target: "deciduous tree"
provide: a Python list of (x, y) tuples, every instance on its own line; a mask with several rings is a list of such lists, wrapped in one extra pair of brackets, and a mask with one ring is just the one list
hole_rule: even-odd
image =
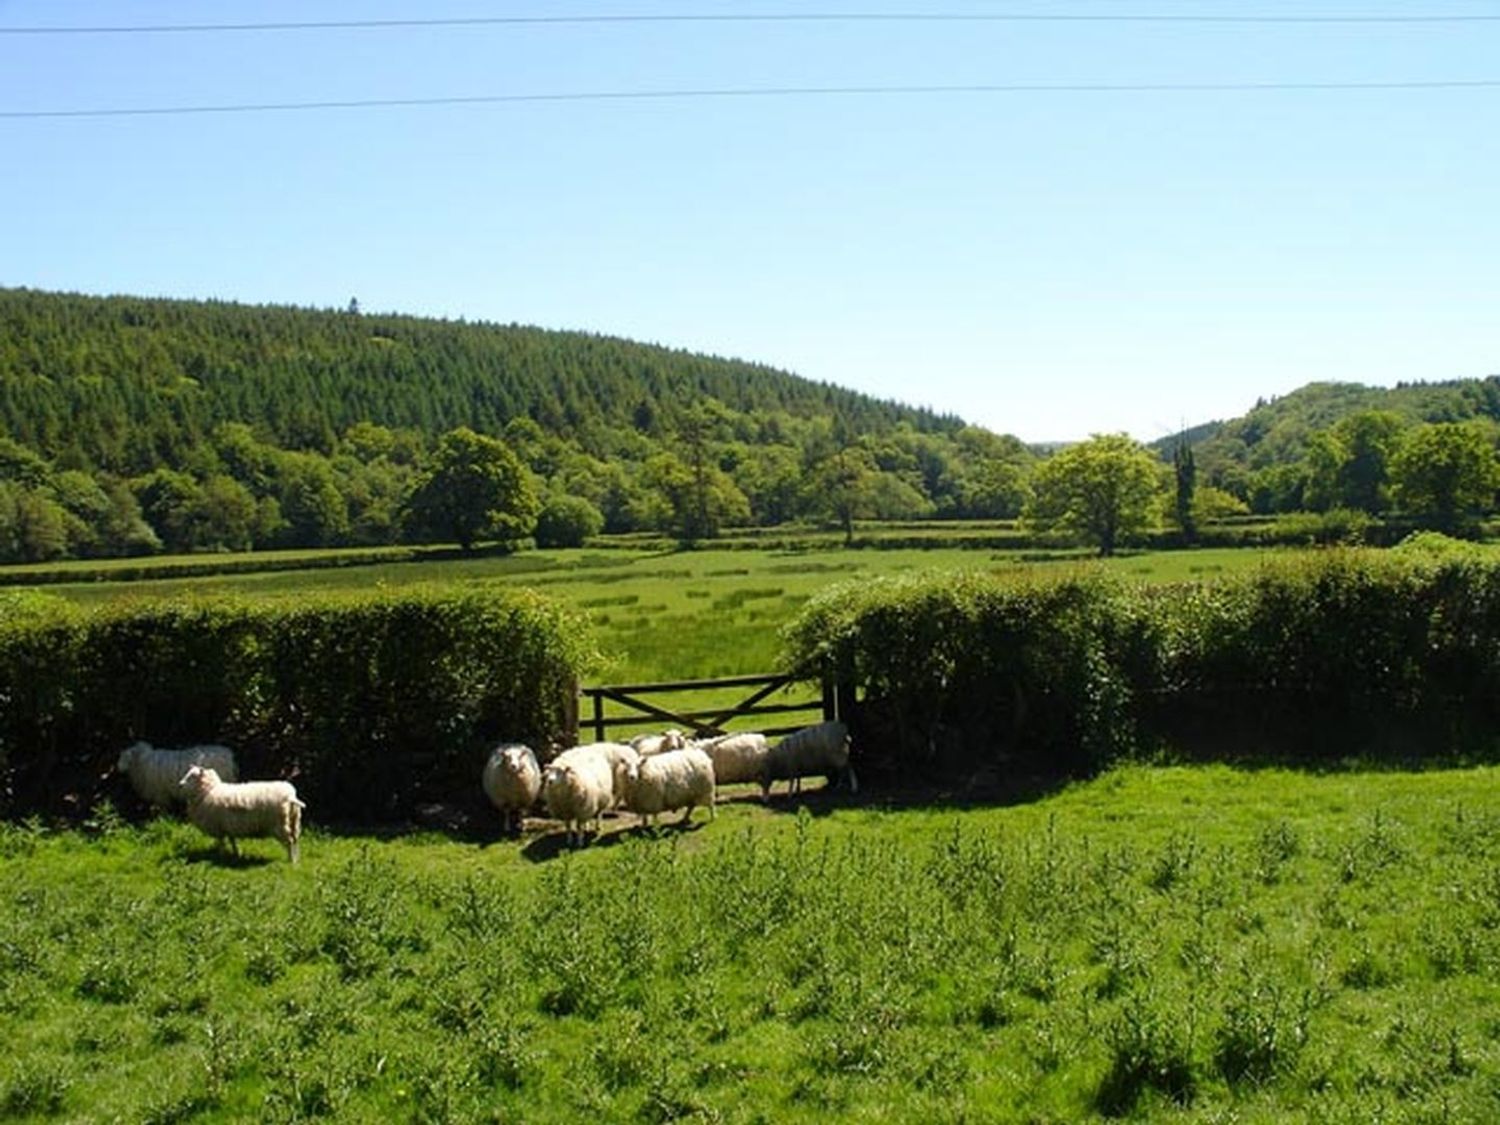
[(1034, 478), (1034, 498), (1028, 510), (1028, 520), (1041, 527), (1066, 527), (1076, 532), (1098, 547), (1101, 556), (1112, 555), (1123, 538), (1148, 526), (1155, 498), (1163, 487), (1164, 465), (1148, 451), (1125, 434), (1104, 434), (1065, 448), (1039, 466)]
[(444, 434), (408, 503), (408, 526), (417, 534), (430, 540), (454, 540), (467, 552), (481, 537), (510, 541), (526, 537), (533, 532), (541, 506), (534, 485), (521, 462), (502, 441), (463, 427)]
[(1465, 520), (1491, 506), (1500, 483), (1500, 468), (1490, 436), (1478, 426), (1470, 423), (1441, 423), (1424, 425), (1409, 432), (1393, 459), (1392, 472), (1396, 497), (1402, 509), (1444, 533), (1458, 530)]

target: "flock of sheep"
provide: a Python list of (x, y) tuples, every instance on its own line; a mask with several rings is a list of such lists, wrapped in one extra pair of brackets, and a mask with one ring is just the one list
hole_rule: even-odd
[(824, 775), (832, 784), (846, 779), (852, 791), (858, 784), (849, 762), (849, 738), (846, 724), (832, 720), (804, 728), (772, 746), (762, 733), (736, 733), (689, 741), (677, 730), (638, 736), (628, 743), (596, 742), (564, 750), (542, 766), (531, 749), (519, 744), (500, 745), (490, 754), (481, 778), (484, 792), (504, 817), (507, 830), (518, 832), (524, 815), (539, 805), (565, 826), (569, 843), (582, 842), (590, 822), (598, 832), (603, 814), (615, 808), (638, 814), (644, 826), (657, 814), (682, 809), (685, 824), (696, 807), (705, 806), (713, 819), (717, 785), (759, 781), (764, 799), (775, 780), (787, 780), (791, 791), (798, 791), (802, 777)]
[[(590, 821), (598, 832), (604, 812), (617, 809), (638, 814), (645, 825), (657, 814), (682, 809), (684, 824), (697, 806), (705, 807), (713, 819), (717, 785), (759, 781), (764, 799), (776, 780), (788, 780), (790, 792), (798, 791), (802, 777), (825, 776), (832, 784), (845, 779), (852, 791), (858, 785), (849, 761), (849, 739), (846, 724), (831, 720), (802, 729), (772, 746), (762, 733), (736, 733), (689, 741), (677, 730), (638, 736), (629, 743), (597, 742), (563, 750), (542, 766), (531, 748), (516, 743), (497, 746), (488, 757), (481, 778), (483, 791), (503, 816), (506, 830), (519, 833), (524, 815), (539, 806), (565, 826), (569, 843), (582, 842)], [(290, 781), (240, 781), (233, 751), (219, 745), (167, 750), (139, 741), (122, 752), (116, 766), (143, 800), (161, 809), (184, 807), (189, 821), (237, 855), (239, 838), (266, 837), (281, 840), (292, 863), (298, 860), (303, 804)]]

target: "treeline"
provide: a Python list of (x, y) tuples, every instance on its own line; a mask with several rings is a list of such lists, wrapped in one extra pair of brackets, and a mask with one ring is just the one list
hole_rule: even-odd
[(1208, 526), (1252, 515), (1315, 514), (1312, 538), (1359, 539), (1374, 523), (1465, 533), (1500, 507), (1500, 377), (1386, 389), (1316, 383), (1230, 422), (1195, 428), (1148, 449), (1118, 434), (1041, 454), (1014, 438), (756, 365), (578, 333), (334, 311), (0, 290), (0, 562), (147, 554), (532, 539), (544, 545), (571, 546), (599, 532), (660, 532), (688, 542), (716, 536), (724, 528), (816, 523), (841, 527), (851, 539), (856, 520), (1013, 519), (1096, 544), (1104, 554), (1157, 530), (1193, 543)]
[(524, 479), (508, 482), (500, 508), (519, 499), (522, 520), (481, 520), (468, 529), (477, 538), (534, 527), (539, 540), (562, 544), (599, 531), (659, 531), (697, 539), (728, 525), (772, 526), (790, 521), (1015, 516), (1026, 502), (1022, 482), (1034, 456), (1022, 443), (943, 417), (750, 364), (581, 334), (342, 312), (0, 290), (0, 561), (176, 552), (428, 542), (453, 526), (449, 514), (434, 510), (434, 477), (454, 469), (455, 446), (478, 434), (491, 466), (514, 456)]
[[(1500, 440), (1500, 375), (1481, 379), (1405, 384), (1389, 389), (1354, 384), (1314, 383), (1282, 397), (1260, 402), (1242, 418), (1188, 432), (1202, 483), (1234, 497), (1257, 514), (1345, 509), (1377, 516), (1403, 508), (1403, 494), (1413, 495), (1412, 460), (1424, 445), (1479, 444), (1494, 448)], [(1480, 511), (1494, 511), (1496, 500), (1481, 487), (1467, 506)], [(1175, 438), (1154, 443), (1157, 450), (1170, 458)]]

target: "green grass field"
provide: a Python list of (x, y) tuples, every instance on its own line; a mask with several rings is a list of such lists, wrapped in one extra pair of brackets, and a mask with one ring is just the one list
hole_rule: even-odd
[[(825, 548), (795, 551), (730, 549), (667, 551), (617, 545), (608, 550), (529, 551), (513, 555), (348, 565), (358, 553), (331, 553), (341, 565), (302, 570), (236, 571), (214, 576), (50, 584), (40, 589), (88, 605), (119, 598), (146, 598), (227, 592), (254, 597), (290, 597), (305, 592), (430, 583), (533, 588), (588, 613), (608, 663), (593, 676), (593, 683), (649, 683), (764, 673), (781, 668), (780, 629), (812, 595), (834, 584), (936, 571), (982, 570), (1004, 574), (1067, 573), (1098, 567), (1141, 582), (1200, 581), (1258, 565), (1272, 552), (1259, 550), (1211, 550), (1128, 555), (1101, 562), (1079, 552), (991, 551), (950, 547), (842, 550), (831, 540)], [(652, 702), (671, 711), (725, 709), (747, 696), (748, 688), (653, 697)], [(803, 722), (811, 717), (794, 715), (731, 723), (737, 729)], [(767, 703), (791, 703), (816, 696), (810, 689), (776, 694)], [(663, 726), (649, 721), (608, 731), (620, 735)], [(249, 566), (255, 556), (226, 556), (229, 567)], [(275, 563), (322, 557), (301, 552)], [(627, 717), (630, 712), (611, 705), (605, 715)], [(170, 568), (193, 560), (163, 559), (159, 565)]]
[(256, 597), (284, 597), (310, 590), (362, 589), (420, 583), (494, 584), (531, 587), (589, 613), (611, 662), (600, 678), (620, 682), (675, 680), (758, 673), (778, 668), (778, 630), (810, 596), (835, 583), (934, 571), (982, 570), (1003, 573), (1061, 573), (1099, 567), (1133, 580), (1153, 582), (1206, 580), (1259, 565), (1272, 551), (1233, 549), (1127, 555), (1100, 562), (1074, 552), (1003, 552), (954, 548), (844, 550), (832, 548), (803, 551), (727, 549), (656, 551), (628, 548), (574, 551), (530, 551), (508, 556), (445, 559), (120, 582), (99, 581), (53, 584), (40, 589), (87, 605), (118, 598), (162, 597), (194, 593), (231, 592)]
[(165, 818), (133, 828), (102, 809), (87, 829), (54, 833), (29, 824), (0, 827), (0, 1117), (17, 1120), (170, 1122), (287, 1121), (1077, 1121), (1111, 1117), (1192, 1122), (1494, 1121), (1500, 1098), (1500, 769), (1364, 774), (1128, 767), (1015, 808), (862, 807), (809, 794), (806, 807), (735, 799), (713, 821), (646, 835), (616, 820), (591, 848), (560, 851), (555, 833), (479, 843), (424, 834), (379, 841), (308, 833), (295, 869), (272, 841), (247, 842), (241, 861), (221, 857), (192, 828)]

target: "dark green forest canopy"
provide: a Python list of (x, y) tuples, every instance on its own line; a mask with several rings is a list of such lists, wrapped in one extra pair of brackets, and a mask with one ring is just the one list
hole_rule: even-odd
[(658, 437), (677, 408), (707, 399), (720, 404), (733, 418), (737, 439), (754, 445), (779, 440), (778, 419), (842, 416), (855, 433), (880, 434), (900, 426), (918, 433), (953, 434), (964, 427), (961, 419), (881, 400), (755, 364), (577, 332), (341, 311), (128, 297), (100, 297), (0, 288), (0, 415), (8, 435), (51, 461), (127, 475), (184, 464), (188, 453), (223, 422), (251, 423), (262, 440), (282, 448), (329, 453), (346, 429), (358, 422), (418, 431), (429, 438), (462, 425), (497, 435), (512, 419), (527, 418), (596, 457), (614, 456), (635, 432)]

